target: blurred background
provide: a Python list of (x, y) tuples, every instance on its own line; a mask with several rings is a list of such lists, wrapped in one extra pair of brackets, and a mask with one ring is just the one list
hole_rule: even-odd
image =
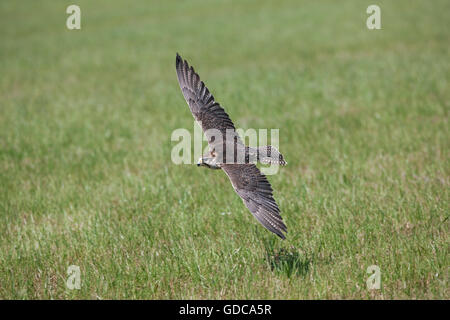
[[(0, 3), (0, 299), (198, 298), (308, 299), (327, 298), (390, 299), (395, 298), (448, 298), (449, 129), (449, 1), (153, 1), (8, 1)], [(288, 239), (282, 242), (259, 225), (246, 209), (224, 174), (187, 165), (175, 165), (170, 161), (172, 131), (183, 127), (193, 133), (193, 118), (181, 94), (175, 72), (175, 52), (191, 63), (238, 128), (280, 128), (280, 149), (290, 165), (269, 178), (288, 229)], [(381, 9), (381, 30), (368, 30), (366, 7), (376, 3)], [(81, 9), (81, 30), (67, 30), (67, 6), (77, 4)], [(379, 265), (383, 277), (380, 290), (367, 290), (368, 266)], [(81, 272), (81, 290), (69, 290), (66, 285), (69, 265), (79, 265)]]

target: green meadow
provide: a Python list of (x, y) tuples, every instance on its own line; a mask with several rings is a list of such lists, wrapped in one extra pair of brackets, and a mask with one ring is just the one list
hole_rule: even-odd
[[(381, 9), (381, 30), (368, 30), (366, 9), (373, 1), (119, 1), (75, 1), (81, 7), (81, 30), (66, 29), (68, 1), (8, 1), (0, 1), (0, 299), (449, 299), (449, 189), (450, 30), (448, 26), (449, 1), (375, 1)], [(289, 165), (268, 177), (289, 232), (284, 242), (261, 226), (242, 203), (224, 173), (186, 164), (176, 165), (171, 161), (172, 131), (182, 127), (194, 133), (193, 118), (179, 88), (175, 70), (176, 51), (191, 63), (238, 128), (279, 129), (279, 147)], [(79, 266), (81, 289), (68, 289), (68, 266)], [(371, 265), (379, 266), (381, 284), (379, 290), (366, 287)]]

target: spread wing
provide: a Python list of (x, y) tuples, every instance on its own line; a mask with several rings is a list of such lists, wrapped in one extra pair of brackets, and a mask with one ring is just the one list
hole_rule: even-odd
[(177, 54), (176, 59), (176, 68), (179, 84), (184, 97), (196, 121), (200, 123), (203, 131), (206, 135), (211, 147), (211, 134), (209, 134), (207, 130), (214, 129), (219, 130), (222, 135), (223, 139), (226, 139), (227, 129), (229, 130), (228, 134), (231, 132), (235, 132), (235, 126), (223, 108), (215, 101), (213, 96), (195, 71), (193, 67), (191, 66)]
[(222, 168), (228, 176), (237, 194), (242, 198), (244, 203), (254, 216), (263, 226), (283, 239), (285, 239), (283, 232), (287, 232), (287, 226), (283, 223), (279, 208), (274, 199), (272, 193), (273, 191), (270, 184), (267, 179), (254, 164), (223, 164)]

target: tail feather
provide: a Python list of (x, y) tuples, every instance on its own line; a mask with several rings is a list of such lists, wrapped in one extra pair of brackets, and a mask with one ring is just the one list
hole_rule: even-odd
[(274, 146), (268, 145), (269, 146), (264, 146), (256, 148), (250, 147), (248, 147), (248, 153), (251, 159), (256, 157), (256, 160), (264, 164), (277, 164), (283, 166), (287, 165), (287, 163), (284, 159), (283, 155)]

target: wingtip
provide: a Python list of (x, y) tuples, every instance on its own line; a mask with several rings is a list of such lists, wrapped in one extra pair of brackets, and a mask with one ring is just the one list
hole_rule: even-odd
[(282, 222), (282, 226), (281, 229), (278, 229), (277, 232), (275, 232), (277, 236), (278, 236), (283, 240), (287, 239), (286, 238), (286, 235), (284, 235), (288, 233), (286, 225)]
[(176, 56), (176, 65), (178, 65), (181, 61), (182, 63), (182, 58), (181, 57), (178, 53), (177, 51)]
[(283, 240), (287, 239), (285, 238), (287, 237), (283, 234), (280, 235), (276, 234)]

